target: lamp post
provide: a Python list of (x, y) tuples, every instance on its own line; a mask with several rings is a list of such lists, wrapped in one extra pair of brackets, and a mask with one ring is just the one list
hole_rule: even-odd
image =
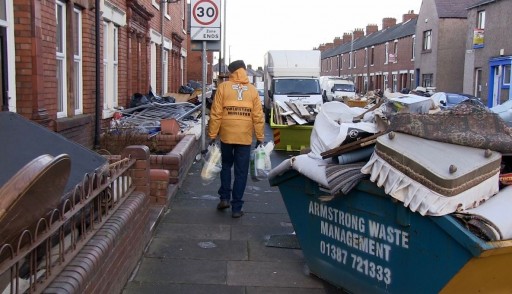
[[(223, 28), (222, 26), (224, 38), (223, 39), (223, 58), (224, 56), (223, 64), (225, 64), (226, 54), (226, 36), (227, 38), (226, 31), (226, 20), (227, 16), (226, 11), (226, 4), (227, 0), (224, 0), (224, 4), (223, 8), (224, 12), (223, 14), (224, 16), (223, 21), (224, 19)], [(225, 75), (226, 67), (224, 65), (223, 71)]]
[(354, 57), (353, 48), (354, 36), (354, 32), (352, 29), (351, 34), (351, 40), (350, 53), (349, 58), (350, 56), (350, 72), (351, 80), (354, 81), (353, 78), (353, 63)]
[[(164, 41), (164, 27), (165, 11), (167, 10), (167, 6), (162, 4), (170, 4), (179, 2), (181, 0), (162, 0), (161, 2), (160, 0), (161, 18), (161, 70), (161, 96), (163, 97), (165, 94), (164, 90), (165, 78), (165, 70), (163, 62), (164, 60), (165, 55), (164, 50), (165, 50)], [(168, 61), (166, 64), (167, 68), (168, 66)]]

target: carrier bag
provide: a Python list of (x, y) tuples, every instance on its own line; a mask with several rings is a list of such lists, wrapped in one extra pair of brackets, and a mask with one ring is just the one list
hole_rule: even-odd
[(250, 168), (251, 179), (256, 182), (258, 181), (267, 179), (270, 171), (272, 169), (270, 155), (274, 147), (274, 145), (271, 141), (264, 146), (262, 145), (257, 146), (251, 153)]
[(204, 162), (203, 167), (201, 173), (201, 177), (203, 185), (208, 185), (212, 183), (217, 176), (221, 172), (222, 166), (222, 161), (220, 148), (217, 144), (213, 144), (208, 147), (207, 152), (204, 157)]

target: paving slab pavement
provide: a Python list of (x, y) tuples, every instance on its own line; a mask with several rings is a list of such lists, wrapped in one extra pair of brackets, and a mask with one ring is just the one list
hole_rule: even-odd
[[(169, 207), (161, 217), (154, 231), (153, 237), (137, 268), (123, 290), (123, 294), (144, 293), (156, 294), (161, 293), (232, 293), (255, 294), (290, 293), (297, 294), (344, 293), (309, 273), (301, 250), (265, 246), (271, 235), (282, 234), (290, 234), (294, 231), (278, 188), (269, 186), (268, 181), (253, 182), (249, 177), (244, 198), (244, 215), (238, 219), (231, 218), (231, 210), (219, 211), (215, 208), (218, 202), (217, 190), (220, 185), (219, 178), (209, 185), (203, 185), (200, 177), (201, 163), (197, 162), (191, 167), (182, 186), (171, 199)], [(295, 154), (275, 150), (272, 156), (272, 162), (274, 166), (286, 158)], [(266, 130), (268, 137), (272, 133)]]

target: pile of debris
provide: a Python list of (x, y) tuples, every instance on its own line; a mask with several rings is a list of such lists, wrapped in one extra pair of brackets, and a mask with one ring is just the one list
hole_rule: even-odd
[(289, 102), (275, 101), (272, 108), (273, 114), (273, 123), (280, 125), (296, 125), (313, 124), (316, 116), (320, 109), (320, 105), (311, 105), (305, 104), (298, 102)]

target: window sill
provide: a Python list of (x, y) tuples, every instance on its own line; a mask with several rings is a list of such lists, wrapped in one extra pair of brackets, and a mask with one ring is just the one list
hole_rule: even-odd
[(105, 119), (112, 118), (114, 113), (118, 110), (114, 109), (104, 109), (102, 112), (102, 119)]
[(60, 132), (68, 129), (75, 128), (85, 125), (90, 124), (92, 121), (92, 116), (87, 114), (85, 115), (79, 115), (69, 118), (58, 118), (55, 122), (55, 130), (56, 132)]

